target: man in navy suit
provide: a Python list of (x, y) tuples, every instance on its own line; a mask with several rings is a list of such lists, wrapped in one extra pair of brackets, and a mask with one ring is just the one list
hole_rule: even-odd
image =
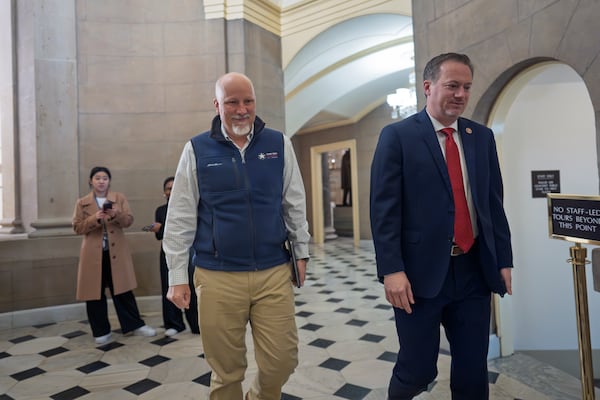
[[(493, 132), (489, 128), (461, 116), (468, 103), (474, 69), (467, 55), (447, 52), (428, 61), (423, 73), (426, 108), (402, 121), (388, 125), (382, 130), (374, 156), (371, 173), (371, 226), (376, 253), (378, 277), (383, 283), (387, 300), (393, 305), (400, 347), (388, 391), (390, 400), (411, 399), (426, 389), (436, 376), (441, 323), (451, 348), (451, 372), (450, 383), (453, 400), (484, 400), (489, 398), (487, 363), (491, 306), (491, 293), (512, 294), (511, 281), (512, 255), (509, 227), (503, 207), (503, 187)], [(454, 158), (462, 171), (462, 179), (451, 180), (446, 160), (456, 153)], [(460, 220), (466, 220), (468, 226), (454, 227), (460, 211), (459, 202), (464, 211)], [(468, 231), (469, 239), (465, 240), (458, 240), (458, 231)], [(456, 143), (458, 152), (446, 149), (447, 141)], [(452, 187), (459, 180), (460, 191)], [(440, 131), (445, 128), (451, 128), (445, 134)]]

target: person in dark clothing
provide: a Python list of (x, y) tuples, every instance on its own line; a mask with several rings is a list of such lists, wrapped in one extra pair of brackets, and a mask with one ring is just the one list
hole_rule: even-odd
[[(163, 320), (166, 336), (172, 336), (178, 334), (186, 329), (183, 319), (182, 311), (174, 304), (165, 297), (169, 288), (168, 279), (168, 269), (164, 251), (161, 244), (160, 257), (161, 295)], [(150, 231), (155, 233), (156, 239), (162, 241), (163, 237), (169, 199), (174, 180), (174, 177), (167, 177), (163, 184), (164, 193), (167, 203), (158, 207), (155, 212), (155, 221), (151, 226)], [(190, 264), (188, 268), (190, 287), (191, 292), (190, 307), (184, 310), (184, 312), (192, 333), (199, 334), (197, 299), (193, 285), (193, 279), (194, 267)]]
[(351, 177), (350, 151), (346, 150), (342, 158), (341, 167), (341, 186), (343, 190), (343, 206), (352, 206)]
[(512, 251), (510, 230), (503, 206), (503, 185), (493, 130), (461, 116), (467, 106), (473, 82), (473, 66), (467, 54), (445, 53), (430, 59), (423, 72), (423, 90), (426, 97), (426, 107), (412, 116), (384, 127), (379, 137), (371, 168), (370, 214), (378, 277), (383, 284), (387, 301), (394, 307), (399, 349), (388, 390), (388, 400), (410, 400), (426, 389), (436, 377), (441, 325), (444, 329), (451, 353), (450, 384), (453, 400), (489, 400), (489, 384), (487, 366), (491, 312), (491, 294), (512, 295)]

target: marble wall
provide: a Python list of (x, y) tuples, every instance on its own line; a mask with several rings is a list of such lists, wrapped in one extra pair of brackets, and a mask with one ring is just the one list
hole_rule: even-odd
[[(254, 82), (258, 98), (258, 111), (271, 128), (282, 129), (284, 125), (283, 78), (279, 37), (247, 21), (218, 19), (205, 20), (203, 1), (153, 0), (136, 1), (106, 0), (20, 0), (9, 3), (15, 16), (15, 33), (11, 44), (18, 56), (16, 82), (18, 103), (16, 136), (19, 140), (18, 156), (20, 179), (10, 188), (19, 206), (4, 221), (21, 220), (26, 234), (0, 238), (0, 313), (74, 302), (77, 263), (81, 238), (72, 234), (71, 221), (75, 199), (89, 192), (89, 170), (98, 164), (110, 167), (112, 174), (112, 189), (127, 195), (135, 218), (134, 225), (125, 232), (132, 248), (138, 281), (137, 295), (158, 295), (160, 291), (158, 264), (159, 243), (152, 234), (141, 232), (141, 227), (153, 221), (155, 208), (163, 203), (162, 186), (164, 178), (174, 174), (183, 145), (195, 134), (207, 130), (215, 113), (213, 102), (215, 81), (227, 71), (245, 72)], [(3, 90), (11, 71), (0, 70)]]
[[(16, 124), (18, 181), (12, 189), (16, 207), (4, 220), (20, 220), (28, 235), (14, 238), (0, 251), (0, 276), (4, 291), (14, 297), (0, 299), (0, 312), (59, 303), (72, 297), (79, 238), (71, 235), (70, 220), (75, 198), (86, 193), (89, 169), (102, 163), (113, 171), (113, 189), (126, 193), (137, 221), (127, 234), (136, 245), (136, 257), (148, 264), (145, 272), (157, 270), (156, 240), (138, 230), (153, 218), (154, 209), (163, 202), (161, 186), (164, 176), (173, 175), (183, 143), (195, 133), (204, 130), (215, 113), (212, 103), (214, 80), (229, 69), (244, 72), (254, 80), (258, 99), (258, 113), (273, 128), (282, 129), (285, 121), (280, 39), (275, 35), (245, 20), (205, 20), (202, 1), (152, 0), (123, 2), (119, 0), (12, 0), (16, 21), (14, 44), (17, 63), (18, 111)], [(557, 59), (570, 65), (583, 77), (595, 107), (596, 124), (600, 124), (600, 65), (597, 17), (600, 13), (600, 2), (588, 0), (578, 2), (529, 0), (498, 2), (491, 0), (437, 0), (413, 2), (417, 82), (427, 59), (442, 51), (463, 51), (473, 56), (477, 80), (466, 115), (485, 122), (495, 97), (507, 81), (519, 71), (543, 59)], [(379, 130), (391, 121), (384, 105), (355, 125), (294, 137), (305, 182), (310, 182), (310, 146), (356, 137), (358, 142), (359, 190), (362, 239), (369, 239), (368, 210), (369, 167)], [(14, 293), (26, 291), (26, 285), (6, 287), (25, 280), (18, 275), (58, 258), (66, 260), (63, 267), (50, 267), (30, 274), (45, 283), (48, 296), (15, 301)], [(139, 292), (157, 294), (158, 276), (148, 274)], [(39, 249), (55, 248), (63, 250), (60, 256)], [(72, 281), (65, 295), (64, 280)]]

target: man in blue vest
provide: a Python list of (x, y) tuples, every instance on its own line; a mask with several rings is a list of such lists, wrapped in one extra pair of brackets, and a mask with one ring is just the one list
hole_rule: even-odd
[(239, 73), (227, 73), (216, 82), (214, 105), (218, 114), (213, 120), (211, 129), (194, 137), (185, 146), (178, 165), (169, 205), (163, 244), (169, 269), (169, 299), (180, 308), (188, 308), (190, 297), (187, 269), (188, 249), (192, 248), (193, 262), (196, 267), (194, 279), (199, 305), (199, 322), (206, 360), (212, 368), (210, 400), (235, 400), (244, 398), (242, 384), (247, 366), (245, 340), (247, 323), (251, 325), (258, 373), (244, 399), (280, 400), (282, 387), (298, 364), (298, 340), (294, 306), (294, 294), (290, 273), (290, 256), (284, 245), (288, 237), (293, 243), (298, 262), (300, 286), (304, 283), (309, 239), (304, 187), (291, 142), (283, 133), (265, 127), (265, 123), (255, 115), (256, 101), (253, 85), (249, 78)]

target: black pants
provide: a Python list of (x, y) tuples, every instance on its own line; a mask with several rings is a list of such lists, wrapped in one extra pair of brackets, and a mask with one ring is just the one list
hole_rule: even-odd
[(390, 400), (409, 400), (425, 390), (437, 375), (437, 362), (440, 338), (440, 323), (444, 328), (450, 346), (451, 358), (450, 385), (453, 400), (485, 400), (489, 398), (487, 359), (489, 335), (491, 293), (484, 280), (479, 261), (477, 242), (469, 253), (451, 258), (447, 277), (440, 293), (432, 299), (416, 298), (412, 314), (408, 314), (402, 310), (394, 308), (400, 348), (390, 383), (388, 394)]
[(103, 251), (102, 260), (102, 271), (101, 298), (98, 300), (92, 300), (86, 301), (86, 309), (93, 336), (96, 337), (103, 336), (109, 333), (111, 329), (108, 316), (107, 299), (105, 292), (105, 287), (109, 288), (122, 331), (124, 334), (132, 331), (144, 325), (144, 321), (141, 319), (133, 292), (129, 291), (116, 295), (114, 294), (109, 251)]
[[(162, 305), (163, 321), (165, 330), (170, 329), (175, 329), (179, 332), (185, 330), (185, 325), (183, 319), (182, 311), (166, 297), (169, 288), (168, 279), (168, 269), (164, 253), (161, 248), (160, 259), (160, 270), (162, 297)], [(184, 312), (192, 333), (199, 333), (197, 298), (193, 282), (193, 276), (195, 268), (190, 261), (188, 268), (189, 285), (191, 292), (190, 303), (189, 308), (184, 310)]]

